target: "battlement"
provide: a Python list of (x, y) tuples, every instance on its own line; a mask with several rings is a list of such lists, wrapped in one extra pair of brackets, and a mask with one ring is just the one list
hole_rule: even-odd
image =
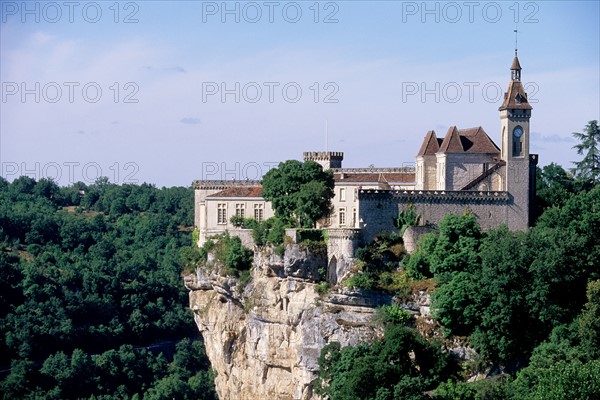
[(466, 202), (510, 202), (511, 198), (510, 193), (503, 191), (446, 191), (416, 190), (390, 190), (364, 189), (359, 191), (359, 199), (366, 200), (374, 200), (380, 198), (386, 198), (414, 203), (423, 202), (435, 203), (436, 202), (445, 202), (450, 203), (455, 202), (467, 204)]
[(304, 161), (314, 161), (318, 163), (325, 169), (341, 168), (344, 154), (343, 152), (303, 152)]
[(305, 161), (310, 160), (329, 160), (339, 158), (339, 159), (343, 159), (344, 153), (342, 152), (305, 152), (303, 153), (304, 159)]
[(371, 167), (363, 168), (332, 168), (333, 173), (401, 173), (408, 174), (415, 173), (415, 167), (409, 166), (405, 167), (392, 167), (374, 168), (376, 167), (370, 168)]
[(222, 190), (233, 187), (257, 186), (261, 186), (261, 182), (257, 180), (194, 180), (192, 185), (195, 190)]

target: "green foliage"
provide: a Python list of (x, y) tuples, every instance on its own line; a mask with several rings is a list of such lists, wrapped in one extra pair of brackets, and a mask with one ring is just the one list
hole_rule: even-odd
[(391, 323), (403, 326), (407, 325), (412, 318), (411, 313), (396, 304), (391, 305), (383, 305), (377, 309), (376, 318), (384, 323)]
[(297, 229), (297, 242), (325, 242), (325, 231), (320, 229)]
[(278, 244), (280, 245), (275, 246), (273, 250), (275, 254), (281, 257), (283, 257), (285, 253), (285, 246), (282, 244)]
[[(0, 383), (1, 398), (37, 398), (44, 399), (87, 398), (141, 398), (170, 375), (169, 368), (177, 344), (184, 338), (198, 335), (191, 313), (185, 307), (188, 295), (181, 282), (184, 261), (190, 265), (201, 261), (200, 249), (189, 246), (192, 237), (187, 227), (193, 223), (193, 191), (188, 188), (156, 188), (151, 185), (113, 185), (102, 179), (92, 185), (76, 184), (62, 189), (50, 181), (22, 177), (10, 183), (0, 180), (0, 318), (0, 365), (5, 372)], [(199, 378), (205, 384), (197, 395), (188, 398), (215, 398), (204, 352), (199, 352), (203, 369), (184, 374), (201, 374), (188, 384), (200, 389)], [(182, 392), (172, 391), (168, 398), (186, 398)], [(202, 343), (195, 342), (194, 351), (202, 348)]]
[(464, 400), (509, 399), (506, 389), (506, 385), (502, 380), (494, 379), (485, 379), (487, 380), (476, 381), (471, 383), (459, 382), (448, 380), (436, 388), (435, 392), (435, 399), (444, 400)]
[(410, 204), (406, 209), (400, 211), (398, 216), (395, 221), (395, 225), (399, 230), (399, 234), (401, 237), (409, 226), (415, 226), (419, 225), (421, 219), (421, 215), (417, 214), (416, 209), (415, 211), (414, 205)]
[[(599, 278), (600, 238), (600, 186), (586, 192), (581, 192), (568, 198), (562, 207), (550, 207), (540, 217), (536, 226), (527, 233), (513, 233), (502, 227), (483, 234), (467, 222), (454, 218), (450, 227), (447, 220), (442, 222), (438, 233), (424, 238), (417, 251), (405, 264), (414, 273), (430, 270), (441, 285), (432, 297), (432, 309), (447, 333), (469, 337), (469, 341), (484, 359), (505, 365), (523, 365), (535, 347), (548, 337), (554, 328), (571, 322), (585, 302), (585, 288), (588, 282)], [(590, 317), (587, 321), (595, 321), (597, 317), (593, 307), (589, 306)], [(595, 345), (589, 341), (588, 353), (593, 354)], [(595, 328), (590, 328), (588, 337), (593, 338)]]
[(374, 289), (376, 285), (376, 280), (365, 273), (360, 272), (353, 275), (349, 278), (344, 281), (345, 286), (352, 288), (366, 289), (369, 290)]
[(449, 380), (441, 384), (436, 388), (435, 393), (435, 398), (442, 400), (473, 400), (477, 398), (476, 396), (477, 392), (473, 386), (474, 385), (463, 382), (457, 382)]
[(240, 271), (249, 270), (252, 265), (253, 251), (243, 246), (240, 238), (236, 236), (231, 236), (226, 232), (212, 237), (203, 245), (202, 254), (207, 254), (213, 252), (217, 263), (217, 267), (221, 265), (225, 267), (223, 273), (229, 275), (240, 276)]
[(372, 243), (355, 249), (355, 258), (358, 260), (355, 265), (356, 273), (344, 282), (345, 286), (368, 289), (376, 289), (396, 291), (398, 281), (400, 273), (398, 270), (400, 262), (405, 255), (402, 239), (397, 235), (380, 235), (374, 239)]
[(476, 267), (480, 262), (478, 255), (478, 248), (482, 233), (473, 214), (462, 215), (448, 215), (441, 220), (438, 226), (438, 232), (424, 235), (418, 246), (417, 251), (406, 259), (403, 264), (410, 276), (417, 278), (428, 277), (436, 275), (442, 280), (447, 279), (447, 273), (465, 271)]
[(515, 381), (508, 388), (512, 398), (530, 400), (595, 399), (600, 398), (600, 359), (583, 363), (576, 361), (560, 361), (546, 368), (536, 370), (534, 375), (527, 368), (519, 373)]
[(329, 286), (327, 282), (321, 282), (317, 284), (315, 290), (316, 288), (317, 293), (322, 294), (327, 294), (329, 290)]
[(275, 246), (283, 244), (285, 235), (285, 230), (287, 226), (286, 222), (281, 218), (277, 217), (273, 217), (261, 222), (257, 222), (253, 220), (255, 222), (247, 226), (251, 225), (253, 240), (257, 246), (263, 246), (269, 244), (275, 245)]
[(423, 392), (436, 386), (439, 381), (447, 376), (448, 360), (438, 347), (430, 344), (413, 331), (397, 325), (391, 324), (386, 327), (384, 338), (371, 344), (360, 344), (354, 347), (341, 348), (338, 342), (330, 343), (324, 347), (318, 360), (320, 369), (318, 377), (312, 384), (318, 394), (326, 395), (333, 400), (371, 399), (376, 400), (411, 399), (424, 399), (428, 398)]
[(241, 216), (237, 215), (233, 215), (230, 219), (230, 223), (235, 227), (238, 228), (242, 228), (244, 224), (245, 220), (245, 218)]
[(334, 184), (333, 173), (329, 170), (324, 172), (320, 164), (313, 161), (300, 162), (295, 160), (289, 160), (279, 164), (277, 168), (273, 168), (266, 173), (262, 181), (264, 198), (271, 201), (277, 217), (285, 219), (294, 219), (303, 227), (312, 228), (319, 219), (328, 215), (330, 211), (331, 200), (334, 196), (333, 188)]
[(591, 185), (595, 185), (600, 182), (600, 128), (597, 121), (593, 120), (588, 122), (584, 129), (584, 132), (575, 132), (571, 134), (581, 142), (573, 147), (579, 155), (585, 155), (582, 160), (574, 163), (576, 167), (572, 169), (579, 181), (585, 182)]
[(536, 212), (536, 216), (540, 216), (545, 209), (552, 207), (562, 207), (565, 203), (576, 191), (577, 183), (572, 175), (570, 174), (559, 165), (552, 163), (541, 168), (537, 167), (536, 172), (536, 199), (535, 204)]

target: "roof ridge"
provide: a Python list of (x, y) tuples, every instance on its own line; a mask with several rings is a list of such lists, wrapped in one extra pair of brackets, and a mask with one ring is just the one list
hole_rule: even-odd
[(442, 143), (438, 152), (441, 153), (460, 153), (464, 152), (464, 148), (461, 142), (460, 137), (458, 130), (456, 126), (451, 126), (448, 131)]

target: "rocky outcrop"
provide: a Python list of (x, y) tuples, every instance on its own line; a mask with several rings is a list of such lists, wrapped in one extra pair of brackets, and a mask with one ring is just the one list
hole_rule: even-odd
[(220, 399), (243, 400), (261, 399), (315, 399), (310, 382), (317, 376), (319, 351), (328, 343), (338, 341), (344, 346), (373, 340), (382, 334), (382, 329), (371, 321), (376, 306), (392, 303), (391, 296), (368, 292), (333, 289), (328, 293), (323, 293), (324, 285), (318, 281), (325, 278), (320, 276), (327, 268), (327, 255), (312, 254), (297, 245), (287, 245), (284, 256), (278, 256), (270, 252), (256, 252), (250, 283), (241, 289), (239, 281), (199, 269), (196, 274), (186, 277), (186, 285), (190, 291), (190, 306), (194, 313), (196, 322), (203, 336), (207, 354), (216, 373), (215, 386)]

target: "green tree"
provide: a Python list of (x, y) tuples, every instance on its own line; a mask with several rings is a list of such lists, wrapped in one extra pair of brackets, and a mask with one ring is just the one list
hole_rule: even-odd
[(581, 180), (589, 182), (594, 185), (600, 182), (600, 129), (596, 120), (591, 120), (585, 127), (583, 132), (575, 132), (571, 134), (581, 142), (573, 147), (579, 155), (584, 155), (584, 158), (578, 162), (574, 162), (575, 166), (574, 171), (575, 175)]
[(545, 209), (553, 206), (558, 207), (563, 206), (568, 199), (574, 194), (576, 187), (576, 182), (572, 175), (556, 163), (552, 163), (541, 168), (537, 167), (536, 172), (536, 200), (535, 204), (536, 210), (536, 215), (539, 216)]
[(422, 400), (427, 399), (423, 392), (436, 386), (447, 372), (448, 362), (446, 357), (438, 347), (429, 343), (413, 330), (391, 323), (386, 328), (383, 340), (368, 344), (360, 344), (354, 347), (349, 346), (342, 349), (339, 343), (334, 342), (325, 346), (322, 350), (318, 360), (320, 369), (318, 378), (313, 384), (317, 393), (324, 395), (333, 400), (352, 400), (357, 399), (380, 400), (394, 400), (399, 399)]
[(317, 220), (329, 214), (331, 200), (334, 196), (334, 182), (332, 170), (323, 171), (322, 166), (313, 161), (300, 162), (295, 160), (289, 160), (279, 164), (277, 168), (270, 169), (262, 180), (264, 198), (272, 202), (276, 215), (281, 218), (294, 220), (303, 227), (314, 227)]

